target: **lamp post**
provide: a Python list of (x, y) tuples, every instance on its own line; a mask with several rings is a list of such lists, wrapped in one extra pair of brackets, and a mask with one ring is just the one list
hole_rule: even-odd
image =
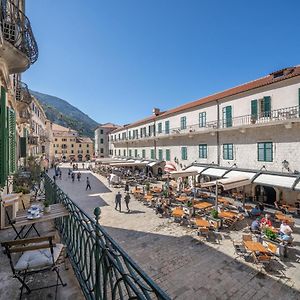
[(218, 212), (218, 182), (216, 179), (216, 189), (215, 196), (216, 194), (215, 199), (215, 208)]

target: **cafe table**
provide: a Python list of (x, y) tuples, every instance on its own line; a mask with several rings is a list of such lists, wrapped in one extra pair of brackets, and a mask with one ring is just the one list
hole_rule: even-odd
[(221, 218), (227, 218), (231, 219), (236, 218), (238, 214), (237, 212), (229, 211), (223, 211), (219, 213), (218, 212), (218, 217)]
[(251, 252), (257, 252), (264, 253), (268, 253), (268, 251), (261, 243), (253, 241), (244, 241), (244, 245), (248, 251), (249, 250)]
[(149, 201), (151, 201), (153, 199), (153, 195), (145, 195), (144, 198), (144, 200)]
[(175, 208), (172, 212), (172, 216), (177, 217), (182, 217), (184, 215), (184, 211), (181, 209)]
[[(21, 227), (21, 229), (18, 233), (16, 230), (17, 235), (15, 239), (20, 238), (20, 239), (26, 237), (31, 230), (32, 229), (34, 229), (39, 236), (39, 234), (37, 230), (36, 231), (35, 224), (37, 223), (49, 221), (60, 217), (68, 216), (69, 212), (63, 204), (59, 203), (58, 204), (54, 204), (50, 205), (50, 211), (46, 213), (47, 212), (41, 212), (37, 218), (33, 218), (28, 212), (27, 210), (18, 211), (16, 215), (15, 222), (11, 225), (15, 228)], [(26, 232), (24, 236), (20, 234), (26, 229), (24, 228), (29, 227)]]
[(289, 216), (287, 216), (283, 214), (275, 214), (275, 218), (280, 221), (286, 221), (289, 225), (293, 225), (295, 222), (293, 218)]
[(201, 210), (209, 208), (213, 206), (214, 205), (208, 202), (200, 202), (194, 205), (195, 210), (196, 209), (201, 209)]
[(177, 197), (176, 200), (180, 202), (186, 202), (190, 199), (186, 196), (179, 196), (181, 197)]
[(204, 219), (196, 218), (195, 220), (195, 224), (199, 227), (204, 227), (209, 228), (211, 226), (209, 222), (210, 221), (208, 221)]

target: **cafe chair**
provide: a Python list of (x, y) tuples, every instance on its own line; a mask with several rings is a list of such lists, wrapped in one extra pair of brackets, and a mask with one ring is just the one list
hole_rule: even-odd
[[(21, 284), (20, 290), (21, 290), (19, 299), (22, 298), (24, 287), (28, 294), (34, 291), (47, 288), (56, 287), (55, 296), (57, 295), (57, 289), (59, 285), (66, 286), (66, 283), (63, 282), (59, 272), (58, 264), (58, 260), (61, 255), (63, 255), (63, 244), (54, 244), (54, 236), (47, 236), (43, 237), (29, 238), (19, 240), (2, 242), (1, 246), (5, 248), (5, 252), (9, 259), (13, 275), (13, 277), (19, 280)], [(26, 281), (27, 277), (39, 273), (46, 271), (54, 271), (56, 274), (56, 284), (47, 284), (47, 286), (36, 288), (29, 287), (28, 283)]]

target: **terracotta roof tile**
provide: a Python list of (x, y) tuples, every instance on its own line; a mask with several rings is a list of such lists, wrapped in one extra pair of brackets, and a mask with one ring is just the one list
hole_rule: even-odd
[[(135, 122), (111, 132), (114, 133), (143, 124), (150, 121), (176, 113), (211, 102), (223, 99), (227, 97), (242, 93), (248, 91), (261, 87), (265, 86), (294, 77), (299, 76), (300, 74), (300, 65), (297, 66), (286, 68), (273, 72), (266, 76), (250, 82), (240, 85), (218, 93), (190, 102), (175, 108), (162, 113), (157, 116), (151, 116)], [(275, 77), (274, 75), (280, 73), (278, 72), (283, 72), (284, 74), (283, 76)]]

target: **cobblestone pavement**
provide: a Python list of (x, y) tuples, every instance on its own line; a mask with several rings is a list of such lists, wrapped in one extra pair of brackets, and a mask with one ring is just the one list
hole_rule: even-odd
[[(241, 232), (221, 233), (219, 243), (200, 242), (194, 230), (176, 224), (169, 219), (159, 218), (152, 209), (132, 199), (130, 203), (131, 212), (127, 213), (124, 206), (121, 213), (114, 209), (114, 197), (118, 189), (108, 188), (106, 178), (83, 170), (81, 182), (71, 182), (64, 170), (62, 180), (56, 180), (62, 188), (80, 207), (92, 216), (94, 207), (100, 206), (102, 211), (100, 222), (109, 233), (146, 272), (174, 299), (300, 299), (300, 284), (299, 249), (292, 249), (289, 254), (289, 258), (280, 262), (274, 261), (271, 266), (270, 275), (259, 271), (252, 263), (236, 258), (231, 239), (237, 240), (241, 238)], [(85, 185), (86, 175), (91, 179), (92, 191), (85, 191)], [(295, 233), (296, 246), (299, 245), (299, 233)], [(286, 269), (282, 274), (274, 271), (282, 268)]]

